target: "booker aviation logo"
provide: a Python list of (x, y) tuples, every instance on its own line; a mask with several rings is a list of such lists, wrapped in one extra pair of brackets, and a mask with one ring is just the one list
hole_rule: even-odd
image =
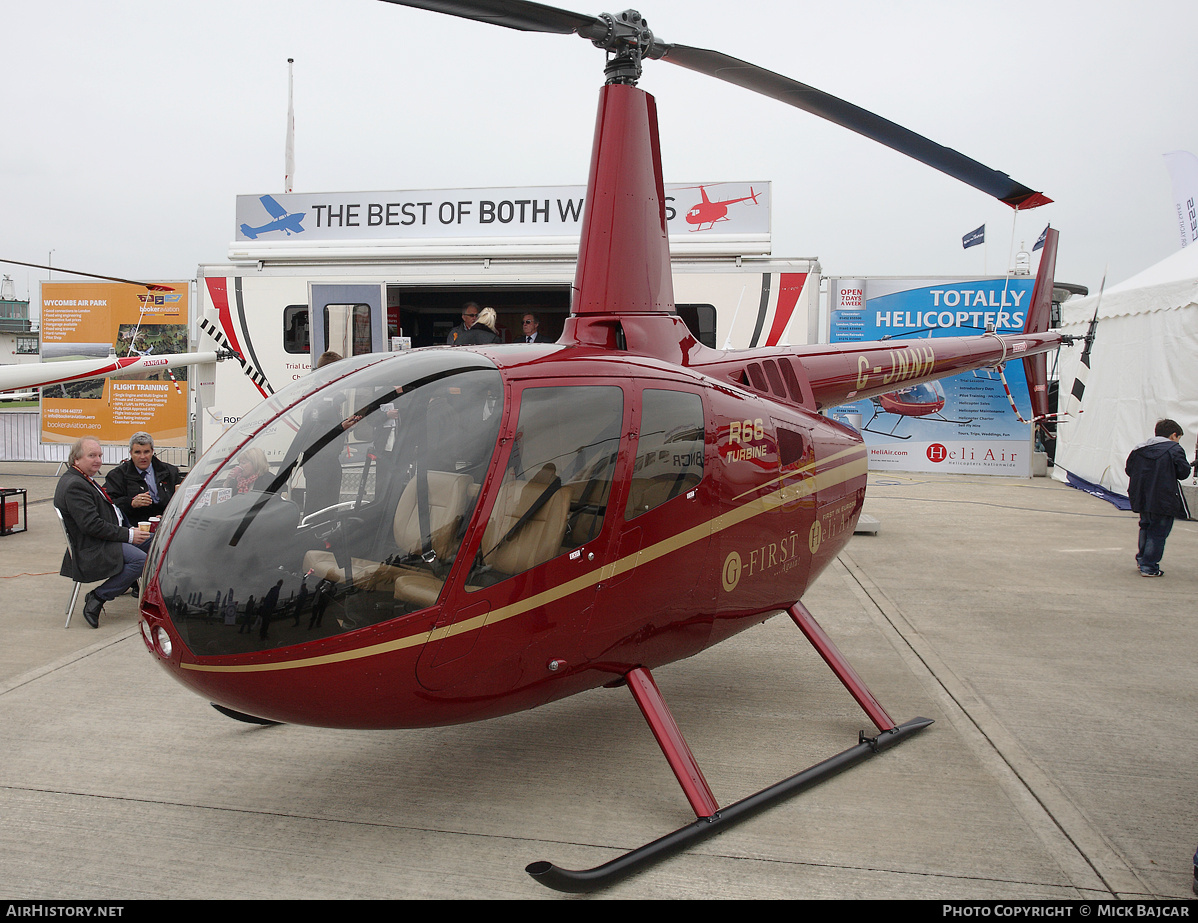
[(928, 446), (926, 453), (928, 459), (934, 463), (939, 463), (945, 461), (949, 456), (948, 450), (943, 444), (933, 443)]
[(284, 208), (270, 195), (263, 195), (259, 199), (264, 208), (273, 220), (256, 228), (246, 224), (239, 225), (243, 235), (250, 239), (257, 239), (260, 235), (275, 231), (282, 231), (287, 235), (303, 233), (304, 229), (301, 223), (307, 213), (290, 213)]
[(182, 297), (181, 293), (160, 294), (162, 293), (148, 293), (144, 294), (138, 294), (137, 298), (144, 310), (146, 306), (157, 306), (172, 305), (181, 301)]

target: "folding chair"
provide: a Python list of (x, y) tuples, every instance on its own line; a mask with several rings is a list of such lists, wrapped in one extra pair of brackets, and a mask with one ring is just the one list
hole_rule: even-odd
[[(76, 579), (73, 584), (73, 590), (66, 611), (66, 622), (63, 628), (69, 628), (70, 623), (80, 590), (82, 583)], [(73, 562), (75, 558), (75, 554), (69, 533), (66, 527), (62, 512), (57, 507), (53, 507), (63, 532), (67, 547), (68, 552)]]

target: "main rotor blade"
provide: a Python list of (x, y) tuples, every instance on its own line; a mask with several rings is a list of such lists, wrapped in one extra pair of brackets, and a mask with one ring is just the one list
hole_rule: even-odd
[(954, 150), (938, 144), (880, 116), (812, 87), (723, 53), (681, 45), (665, 45), (664, 60), (770, 97), (823, 118), (896, 150), (984, 192), (1017, 209), (1032, 208), (1052, 201), (1041, 193), (1014, 181), (1008, 175), (989, 168)]
[[(1049, 203), (1053, 200), (1001, 173), (873, 113), (803, 83), (720, 52), (678, 44), (662, 43), (653, 38), (643, 50), (647, 58), (658, 58), (772, 98), (808, 112), (878, 142), (984, 192), (1017, 209), (1026, 209)], [(610, 22), (600, 17), (576, 13), (527, 0), (385, 0), (392, 3), (446, 14), (517, 30), (578, 35), (598, 43), (608, 37)]]
[(602, 37), (607, 31), (606, 26), (598, 17), (575, 13), (526, 0), (437, 0), (385, 0), (392, 3), (432, 11), (517, 30), (561, 34), (577, 33), (588, 38)]
[(56, 270), (63, 273), (114, 282), (123, 283), (144, 287), (149, 291), (171, 292), (176, 291), (174, 287), (158, 283), (148, 283), (116, 277), (71, 270), (66, 268), (0, 258), (0, 263), (10, 264), (52, 271)]

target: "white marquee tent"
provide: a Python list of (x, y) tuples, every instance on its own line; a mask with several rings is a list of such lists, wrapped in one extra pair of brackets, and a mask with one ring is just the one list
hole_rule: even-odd
[[(1143, 272), (1098, 294), (1064, 303), (1061, 333), (1084, 335), (1098, 305), (1098, 322), (1081, 410), (1077, 416), (1059, 418), (1054, 477), (1065, 481), (1068, 473), (1126, 497), (1125, 458), (1134, 446), (1152, 436), (1157, 419), (1172, 418), (1182, 426), (1187, 457), (1193, 459), (1198, 431), (1198, 247), (1188, 246)], [(1062, 348), (1059, 363), (1060, 405), (1063, 411), (1079, 367), (1082, 345)]]

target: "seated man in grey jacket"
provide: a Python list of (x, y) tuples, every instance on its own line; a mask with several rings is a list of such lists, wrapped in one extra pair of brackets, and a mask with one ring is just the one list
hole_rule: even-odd
[(97, 628), (104, 604), (127, 590), (140, 575), (147, 555), (141, 547), (152, 535), (129, 523), (95, 479), (102, 465), (102, 449), (98, 439), (83, 436), (73, 445), (68, 458), (69, 466), (55, 488), (54, 505), (62, 514), (74, 553), (65, 555), (60, 574), (82, 582), (105, 581), (86, 595), (84, 618), (92, 628)]
[(161, 516), (181, 481), (181, 474), (178, 468), (161, 460), (155, 453), (153, 440), (149, 433), (140, 432), (133, 435), (130, 441), (130, 456), (110, 471), (105, 482), (106, 492), (131, 525)]

